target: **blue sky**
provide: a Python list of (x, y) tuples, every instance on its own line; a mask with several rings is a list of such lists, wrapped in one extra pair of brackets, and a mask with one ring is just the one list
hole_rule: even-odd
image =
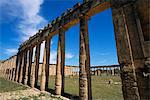
[[(69, 8), (70, 8), (78, 2), (82, 3), (82, 0), (1, 0), (0, 3), (0, 60), (4, 60), (17, 53), (17, 50), (20, 44), (38, 31), (38, 29), (43, 28), (48, 23), (57, 17)], [(116, 51), (116, 47), (114, 35), (113, 25), (112, 20), (111, 9), (108, 9), (96, 15), (91, 17), (89, 21), (89, 32), (91, 65), (101, 65), (118, 64), (117, 56)], [(71, 27), (66, 33), (66, 62), (65, 60), (66, 65), (78, 65), (79, 59), (79, 23), (78, 25)], [(58, 37), (57, 35), (52, 38), (51, 45), (51, 50), (50, 63), (56, 63), (57, 49), (57, 45)], [(41, 45), (41, 49), (40, 62), (42, 62), (43, 51), (44, 43)]]

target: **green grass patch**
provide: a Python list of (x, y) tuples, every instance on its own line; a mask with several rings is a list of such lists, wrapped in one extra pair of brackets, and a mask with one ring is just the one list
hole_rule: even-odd
[(39, 95), (30, 96), (26, 97), (22, 97), (18, 99), (21, 100), (42, 100), (40, 99), (45, 100), (53, 100), (55, 99), (60, 100), (64, 100), (58, 97), (53, 96), (49, 94), (44, 93), (40, 93)]
[[(122, 91), (122, 86), (121, 84), (117, 84), (117, 85), (113, 83), (117, 82), (121, 83), (121, 81), (120, 76), (109, 76), (103, 75), (105, 76), (92, 76), (92, 92), (93, 100), (99, 100), (97, 99), (106, 100), (123, 100)], [(65, 77), (65, 93), (67, 93), (77, 96), (79, 96), (79, 78), (74, 76), (72, 78), (72, 76), (70, 77)], [(50, 76), (49, 84), (49, 88), (54, 90), (55, 88), (55, 76)], [(109, 80), (112, 80), (113, 82), (112, 84), (108, 84)]]
[(19, 90), (23, 90), (27, 89), (27, 87), (20, 85), (16, 83), (10, 81), (3, 78), (0, 78), (0, 93), (7, 92), (9, 92)]

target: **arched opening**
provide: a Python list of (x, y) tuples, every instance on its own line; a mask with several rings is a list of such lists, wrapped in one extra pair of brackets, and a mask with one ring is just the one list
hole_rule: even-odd
[(116, 100), (121, 100), (123, 99), (122, 94), (122, 85), (120, 75), (120, 68), (118, 64), (117, 52), (116, 47), (115, 37), (113, 24), (112, 15), (111, 9), (108, 9), (104, 11), (91, 17), (88, 24), (89, 30), (89, 39), (91, 63), (91, 72), (92, 90), (92, 95), (93, 99), (103, 99), (112, 100), (113, 97)]
[(64, 87), (65, 96), (68, 96), (69, 98), (78, 97), (79, 95), (79, 24), (76, 25), (68, 29), (65, 34), (66, 35), (65, 42), (65, 89)]

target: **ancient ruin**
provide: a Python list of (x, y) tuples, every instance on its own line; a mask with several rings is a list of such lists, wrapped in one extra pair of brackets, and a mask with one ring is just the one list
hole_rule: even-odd
[[(65, 32), (71, 27), (79, 23), (80, 25), (80, 37), (79, 74), (79, 98), (82, 100), (92, 100), (91, 81), (91, 73), (96, 73), (94, 74), (100, 75), (99, 70), (90, 71), (90, 63), (88, 27), (88, 21), (90, 17), (107, 9), (112, 7), (112, 13), (115, 32), (115, 36), (117, 48), (117, 52), (120, 66), (122, 85), (123, 96), (125, 100), (149, 100), (150, 98), (150, 52), (149, 19), (149, 0), (84, 0), (83, 4), (77, 4), (72, 7), (74, 8), (69, 9), (42, 29), (39, 30), (36, 34), (20, 45), (17, 55), (1, 63), (1, 68), (3, 68), (0, 73), (4, 77), (10, 80), (18, 82), (32, 87), (36, 87), (39, 73), (40, 73), (41, 77), (40, 91), (45, 91), (48, 86), (48, 77), (52, 72), (49, 67), (50, 49), (50, 42), (52, 37), (57, 34), (59, 35), (57, 54), (56, 74), (55, 87), (55, 95), (62, 95), (64, 92), (64, 79), (66, 67), (65, 66)], [(43, 41), (45, 41), (45, 50), (44, 52), (43, 63), (39, 72), (39, 66), (40, 46)], [(34, 63), (32, 63), (33, 49), (36, 46), (36, 51), (34, 59)], [(97, 68), (96, 66), (92, 68)], [(114, 74), (114, 71), (111, 72)]]

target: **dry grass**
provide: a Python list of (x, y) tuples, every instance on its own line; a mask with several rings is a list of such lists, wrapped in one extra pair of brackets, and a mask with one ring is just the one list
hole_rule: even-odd
[[(122, 88), (121, 81), (121, 80), (119, 76), (109, 76), (103, 75), (105, 76), (92, 76), (92, 95), (94, 100), (123, 100), (122, 91), (121, 86)], [(75, 77), (65, 77), (65, 93), (68, 93), (73, 95), (78, 96), (79, 90), (79, 78), (74, 76)], [(55, 79), (54, 76), (50, 76), (49, 87), (49, 88), (54, 90), (55, 83)], [(109, 80), (113, 80), (113, 83), (112, 84), (108, 84)], [(115, 85), (117, 84), (114, 83), (121, 83), (119, 84)]]

